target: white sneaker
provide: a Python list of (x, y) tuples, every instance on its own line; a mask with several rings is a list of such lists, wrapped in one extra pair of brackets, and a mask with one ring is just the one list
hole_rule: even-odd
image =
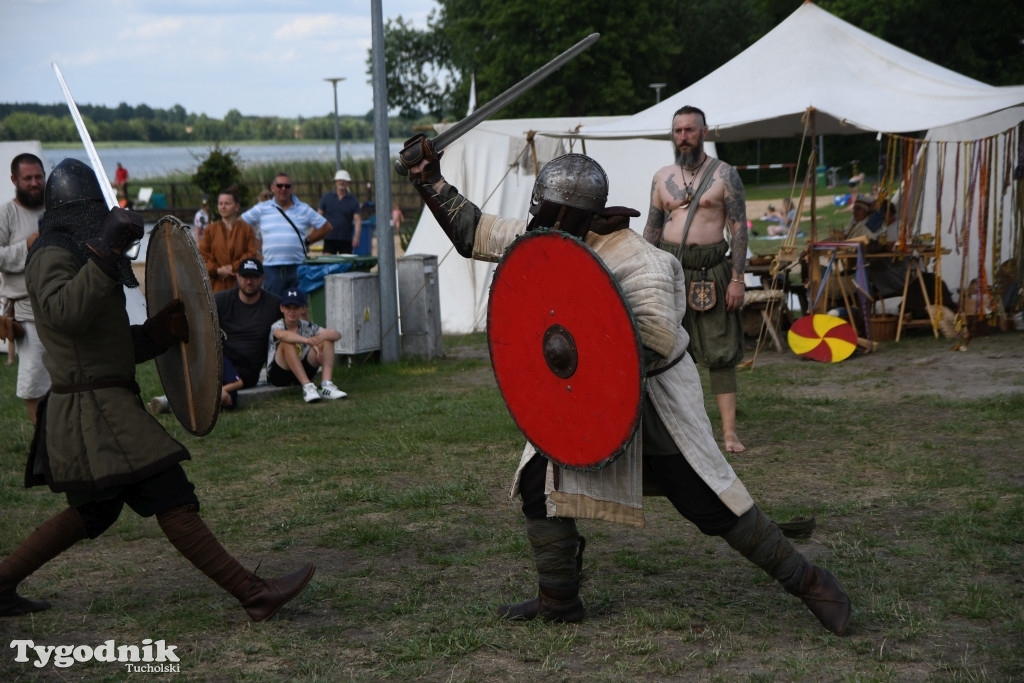
[(323, 398), (333, 400), (347, 397), (347, 393), (340, 390), (330, 379), (322, 382), (319, 392), (319, 396)]
[(149, 413), (156, 415), (171, 412), (168, 400), (165, 396), (155, 396), (148, 404)]
[(308, 383), (302, 386), (303, 394), (303, 398), (306, 403), (310, 403), (319, 401), (321, 397), (313, 383)]

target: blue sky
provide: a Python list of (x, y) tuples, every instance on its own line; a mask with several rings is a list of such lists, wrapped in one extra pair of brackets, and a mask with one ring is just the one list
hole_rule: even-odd
[[(0, 0), (0, 102), (64, 103), (64, 99), (50, 63), (57, 62), (77, 103), (115, 107), (122, 102), (167, 109), (179, 103), (188, 111), (220, 119), (233, 107), (245, 115), (318, 116), (333, 113), (333, 90), (326, 77), (346, 77), (338, 86), (338, 113), (362, 115), (372, 109), (373, 95), (365, 65), (372, 39), (371, 0), (275, 0)], [(423, 29), (429, 12), (438, 7), (433, 0), (381, 0), (384, 19), (400, 16)]]

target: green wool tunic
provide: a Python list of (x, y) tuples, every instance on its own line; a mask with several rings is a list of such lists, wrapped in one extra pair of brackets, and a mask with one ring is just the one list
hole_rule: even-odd
[(146, 410), (137, 392), (124, 386), (134, 384), (136, 363), (150, 359), (139, 355), (157, 352), (146, 343), (141, 326), (130, 326), (122, 285), (108, 276), (91, 260), (83, 264), (75, 254), (59, 246), (44, 246), (27, 261), (26, 278), (38, 332), (45, 349), (44, 362), (55, 387), (108, 381), (123, 385), (83, 391), (50, 394), (47, 401), (45, 441), (50, 473), (46, 480), (53, 491), (86, 492), (135, 483), (190, 457), (184, 446), (172, 438)]

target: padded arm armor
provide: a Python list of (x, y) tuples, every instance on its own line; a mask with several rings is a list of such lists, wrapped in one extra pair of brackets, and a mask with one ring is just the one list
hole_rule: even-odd
[(432, 185), (414, 184), (433, 215), (460, 255), (466, 258), (472, 258), (476, 229), (481, 217), (481, 210), (462, 196), (454, 186), (445, 183), (439, 194)]

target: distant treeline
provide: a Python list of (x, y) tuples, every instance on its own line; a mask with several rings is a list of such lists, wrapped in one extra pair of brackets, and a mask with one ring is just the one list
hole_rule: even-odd
[[(308, 118), (287, 118), (263, 116), (245, 116), (235, 109), (230, 110), (223, 119), (215, 119), (203, 114), (188, 113), (180, 104), (168, 109), (155, 109), (143, 104), (133, 106), (123, 103), (115, 108), (83, 104), (78, 106), (94, 141), (134, 141), (145, 142), (334, 139), (334, 114)], [(0, 103), (0, 141), (32, 139), (47, 143), (78, 142), (79, 136), (65, 104)], [(338, 116), (339, 138), (345, 141), (360, 141), (373, 139), (373, 112), (361, 117)], [(429, 124), (433, 120), (392, 117), (389, 121), (389, 135), (393, 138), (408, 138), (414, 134), (414, 127)]]

